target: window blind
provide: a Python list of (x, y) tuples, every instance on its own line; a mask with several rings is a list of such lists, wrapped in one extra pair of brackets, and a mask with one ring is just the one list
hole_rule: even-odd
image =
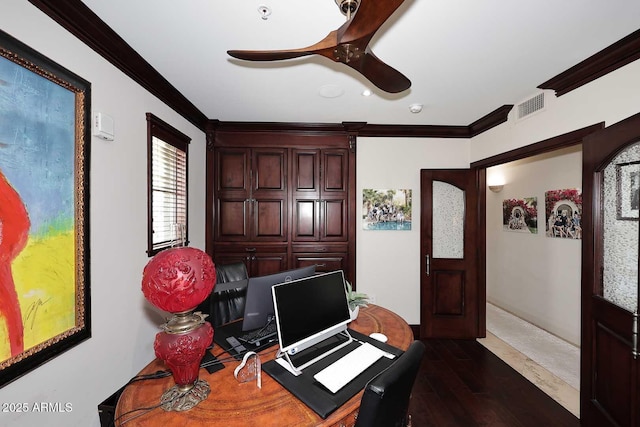
[(184, 245), (186, 240), (187, 206), (187, 153), (155, 136), (152, 137), (152, 158), (151, 162), (152, 178), (152, 250), (157, 251), (168, 247)]

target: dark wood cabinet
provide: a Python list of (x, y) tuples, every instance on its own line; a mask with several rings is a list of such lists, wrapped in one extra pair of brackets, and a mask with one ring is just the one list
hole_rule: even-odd
[(282, 271), (288, 269), (288, 262), (287, 245), (261, 246), (250, 246), (234, 244), (230, 245), (220, 243), (215, 246), (215, 251), (212, 256), (214, 263), (223, 265), (238, 262), (242, 262), (246, 265), (249, 276), (258, 276), (270, 274)]
[(293, 173), (292, 180), (295, 185), (293, 189), (293, 212), (292, 216), (293, 224), (292, 240), (296, 242), (308, 241), (315, 242), (333, 241), (344, 242), (348, 241), (349, 175), (349, 149), (316, 149), (314, 150), (293, 150)]
[(217, 217), (215, 232), (215, 241), (287, 241), (287, 153), (284, 149), (261, 149), (237, 148), (227, 149), (218, 149), (215, 154), (216, 175), (216, 194), (215, 198)]
[(210, 133), (207, 160), (207, 249), (217, 263), (244, 261), (251, 277), (314, 264), (318, 271), (344, 270), (346, 277), (353, 281), (355, 272), (355, 155), (346, 134), (310, 135), (281, 132), (214, 131)]

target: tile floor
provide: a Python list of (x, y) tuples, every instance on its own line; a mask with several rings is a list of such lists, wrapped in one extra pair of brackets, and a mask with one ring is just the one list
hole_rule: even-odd
[(579, 418), (579, 381), (580, 349), (553, 335), (493, 305), (487, 303), (487, 337), (478, 341), (572, 413)]

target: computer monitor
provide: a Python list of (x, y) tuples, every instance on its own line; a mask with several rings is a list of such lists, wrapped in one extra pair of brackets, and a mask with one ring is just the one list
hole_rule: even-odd
[(269, 318), (274, 315), (274, 308), (271, 288), (273, 285), (315, 275), (315, 265), (311, 265), (306, 267), (290, 270), (264, 276), (251, 277), (248, 281), (246, 295), (242, 327), (242, 331), (248, 331), (264, 327), (268, 322)]
[(280, 349), (293, 369), (300, 370), (327, 354), (336, 350), (335, 348), (325, 354), (305, 363), (301, 366), (294, 366), (289, 356), (295, 354), (315, 345), (339, 333), (347, 330), (347, 324), (351, 321), (343, 274), (342, 270), (339, 270), (272, 286), (273, 299)]

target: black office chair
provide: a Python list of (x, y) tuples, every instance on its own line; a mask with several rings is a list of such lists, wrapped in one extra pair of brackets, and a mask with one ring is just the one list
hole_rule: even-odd
[(420, 341), (414, 341), (404, 353), (388, 368), (369, 381), (365, 388), (356, 422), (355, 427), (404, 427), (409, 425), (409, 419), (408, 410), (411, 393), (421, 362), (426, 346)]
[(245, 264), (241, 262), (222, 265), (215, 265), (216, 271), (216, 287), (212, 293), (195, 310), (209, 315), (208, 320), (214, 328), (225, 323), (241, 318), (243, 315), (246, 296), (246, 282), (243, 287), (227, 289), (220, 291), (217, 290), (219, 284), (240, 281), (248, 279), (248, 273)]

